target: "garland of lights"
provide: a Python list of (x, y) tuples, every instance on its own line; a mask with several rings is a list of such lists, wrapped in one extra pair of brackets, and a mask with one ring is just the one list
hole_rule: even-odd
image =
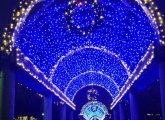
[[(20, 3), (20, 9), (19, 9), (15, 11), (14, 12), (12, 19), (13, 20), (9, 27), (6, 27), (3, 35), (4, 39), (2, 44), (0, 48), (0, 50), (5, 52), (9, 55), (12, 50), (12, 42), (16, 41), (14, 40), (16, 39), (12, 37), (16, 34), (12, 31), (16, 30), (18, 33), (19, 29), (19, 28), (23, 23), (22, 19), (23, 21), (25, 18), (25, 16), (27, 16), (29, 12), (34, 5), (34, 3), (36, 3), (39, 1), (37, 0), (34, 1), (32, 0), (28, 2), (25, 1), (21, 2)], [(159, 30), (161, 39), (160, 42), (163, 45), (165, 45), (164, 38), (165, 38), (164, 29), (164, 24), (163, 20), (162, 15), (159, 11), (157, 7), (155, 6), (153, 1), (151, 0), (144, 0), (144, 4), (147, 5), (149, 4), (149, 9), (152, 14), (153, 20), (155, 20), (158, 25)], [(31, 75), (36, 79), (48, 89), (57, 95), (56, 91), (55, 91), (44, 83), (43, 81), (38, 78), (37, 74), (32, 73), (28, 68), (28, 67), (25, 63), (31, 60), (26, 57), (24, 57), (24, 58), (26, 62), (23, 62), (19, 60), (19, 56), (17, 59), (17, 64), (21, 66), (24, 69)], [(153, 56), (147, 61), (147, 65), (142, 69), (141, 68), (140, 74), (138, 74), (131, 84), (127, 87), (123, 86), (126, 88), (124, 92), (123, 93), (123, 89), (122, 89), (120, 94), (119, 95), (115, 100), (113, 103), (111, 108), (113, 108), (122, 97), (128, 90), (132, 85), (134, 82), (140, 75), (153, 58)], [(76, 28), (76, 31), (77, 33), (82, 35), (84, 33), (85, 33), (84, 36), (85, 35), (90, 32), (92, 33), (94, 29), (93, 30), (89, 30), (88, 28), (80, 30)], [(71, 24), (72, 27), (69, 27), (71, 31), (75, 31), (74, 30), (71, 28), (76, 25), (76, 22), (75, 24)], [(36, 70), (36, 72), (40, 71), (34, 64), (34, 70)], [(16, 51), (18, 52), (17, 56), (24, 54), (21, 52)], [(96, 24), (92, 26), (93, 28), (97, 26), (98, 25)], [(71, 15), (69, 10), (68, 12), (72, 17), (72, 13)], [(70, 19), (75, 19), (71, 17), (70, 17)], [(68, 26), (70, 23), (69, 21)], [(135, 71), (133, 72), (136, 72), (136, 68)], [(131, 77), (130, 75), (129, 80)], [(72, 9), (71, 9), (71, 10), (75, 11)], [(98, 13), (99, 12), (95, 13), (98, 14)], [(126, 85), (128, 83), (127, 81)], [(144, 57), (145, 58), (146, 54)], [(31, 63), (33, 64), (32, 61)], [(97, 7), (96, 5), (95, 7)], [(75, 6), (74, 8), (76, 8)], [(60, 99), (62, 99), (61, 97)], [(141, 3), (140, 4), (141, 6)], [(45, 77), (46, 79), (46, 76)]]
[[(81, 35), (84, 35), (92, 33), (94, 30), (102, 25), (104, 16), (103, 9), (103, 8), (100, 3), (96, 1), (98, 0), (82, 0), (81, 2), (77, 2), (74, 0), (70, 2), (69, 2), (67, 10), (65, 12), (65, 16), (67, 23), (68, 28), (72, 31)], [(88, 20), (87, 17), (88, 15), (86, 16), (83, 15), (89, 13), (87, 14), (93, 14), (93, 17)], [(75, 19), (82, 19), (81, 22), (76, 22), (77, 20)], [(81, 13), (82, 11), (82, 14), (79, 14), (79, 12)], [(85, 17), (81, 17), (83, 16), (84, 16)], [(75, 13), (75, 17), (74, 15)]]
[(49, 81), (52, 81), (53, 77), (55, 73), (55, 72), (59, 66), (59, 64), (63, 62), (65, 58), (66, 60), (68, 56), (69, 57), (77, 53), (78, 52), (79, 52), (86, 49), (93, 49), (104, 53), (110, 56), (113, 56), (114, 57), (121, 62), (122, 66), (124, 67), (126, 71), (128, 76), (130, 75), (130, 71), (127, 64), (121, 59), (119, 57), (116, 53), (110, 51), (104, 48), (101, 48), (93, 46), (83, 46), (85, 47), (81, 47), (74, 50), (71, 50), (65, 55), (60, 58), (53, 67), (52, 72), (51, 70), (51, 74), (49, 78)]
[(85, 74), (79, 78), (78, 78), (71, 83), (70, 84), (65, 91), (65, 94), (72, 100), (74, 100), (74, 96), (76, 92), (77, 93), (83, 86), (92, 85), (103, 87), (107, 90), (105, 91), (109, 91), (109, 92), (113, 99), (114, 98), (119, 94), (119, 88), (117, 88), (117, 86), (107, 78), (106, 77), (99, 74), (93, 73), (87, 73), (89, 74)]
[(59, 89), (56, 85), (49, 81), (47, 77), (28, 59), (30, 58), (25, 57), (25, 56), (17, 47), (16, 52), (17, 52), (16, 56), (17, 54), (17, 58), (16, 60), (18, 65), (22, 67), (26, 72), (29, 72), (29, 76), (30, 75), (40, 83), (47, 89), (51, 91), (54, 95), (58, 96), (59, 98), (60, 99), (65, 102), (67, 103), (65, 104), (67, 104), (74, 109), (75, 109), (75, 105), (67, 96), (63, 94), (61, 90), (59, 90)]
[[(155, 47), (152, 45), (151, 45), (145, 55), (140, 61), (139, 64), (138, 64), (133, 72), (129, 77), (125, 83), (125, 85), (121, 88), (120, 92), (115, 98), (111, 104), (111, 107), (109, 108), (113, 109), (115, 106), (122, 98), (131, 87), (137, 79), (138, 79), (145, 69), (147, 69), (147, 67), (152, 61), (154, 57), (154, 51)], [(145, 62), (146, 61), (148, 62)], [(139, 69), (140, 68), (142, 69)]]
[[(160, 39), (159, 37), (160, 40), (159, 41), (161, 45), (165, 45), (165, 28), (163, 14), (161, 14), (161, 13), (158, 8), (158, 7), (153, 0), (145, 0), (141, 1), (143, 2), (150, 12), (151, 16), (152, 14), (153, 21), (157, 24), (157, 28), (159, 31)], [(140, 0), (136, 0), (139, 2), (140, 2)]]

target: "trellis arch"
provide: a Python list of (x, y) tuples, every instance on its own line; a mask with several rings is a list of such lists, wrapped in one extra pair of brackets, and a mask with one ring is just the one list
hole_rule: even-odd
[[(71, 55), (74, 50), (85, 47), (91, 47), (98, 48), (104, 50), (110, 51), (119, 57), (122, 63), (128, 74), (128, 78), (122, 85), (120, 89), (120, 94), (115, 98), (113, 106), (118, 102), (127, 91), (130, 87), (141, 74), (153, 58), (154, 50), (154, 42), (159, 41), (159, 32), (157, 28), (156, 22), (145, 6), (140, 0), (133, 1), (122, 1), (118, 0), (116, 1), (106, 0), (101, 3), (105, 8), (105, 14), (104, 18), (105, 22), (103, 26), (94, 33), (88, 36), (82, 36), (76, 35), (64, 27), (65, 22), (64, 15), (61, 11), (65, 10), (69, 3), (56, 3), (56, 1), (43, 1), (43, 5), (36, 10), (35, 14), (29, 12), (41, 1), (37, 0), (31, 2), (24, 12), (21, 11), (21, 14), (18, 21), (12, 32), (11, 39), (7, 34), (6, 40), (4, 40), (4, 45), (1, 50), (5, 49), (8, 54), (12, 47), (16, 47), (17, 53), (17, 64), (22, 66), (26, 71), (41, 83), (48, 89), (53, 91), (56, 95), (57, 91), (63, 92), (56, 84), (51, 81), (50, 75), (53, 75), (55, 69), (58, 64), (66, 58), (65, 55)], [(38, 22), (37, 20), (38, 16), (42, 18)], [(10, 40), (6, 42), (9, 38)], [(74, 106), (70, 104), (72, 107)], [(162, 41), (159, 42), (163, 43)]]
[[(71, 80), (70, 81), (65, 89), (64, 93), (73, 101), (75, 95), (79, 90), (85, 86), (92, 85), (100, 86), (105, 88), (110, 94), (113, 99), (115, 97), (115, 93), (117, 95), (119, 91), (119, 87), (114, 80), (109, 77), (111, 76), (106, 75), (103, 73), (99, 71), (87, 71), (87, 72), (80, 74)], [(70, 93), (71, 90), (72, 92), (71, 88), (72, 90), (76, 85), (77, 87), (76, 82), (79, 83), (83, 83), (76, 89), (74, 89), (74, 92)], [(101, 77), (97, 79), (97, 77), (94, 77), (95, 76), (99, 75)], [(85, 75), (87, 78), (88, 79), (83, 78)], [(93, 76), (93, 77), (95, 78), (90, 78)], [(98, 80), (95, 80), (96, 79)], [(103, 81), (104, 80), (106, 81)], [(97, 81), (99, 82), (96, 82)]]

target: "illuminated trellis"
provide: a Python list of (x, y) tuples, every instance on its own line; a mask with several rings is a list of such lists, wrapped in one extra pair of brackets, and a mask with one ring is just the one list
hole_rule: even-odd
[(71, 80), (70, 81), (68, 84), (69, 85), (65, 88), (65, 92), (68, 97), (73, 100), (74, 100), (75, 94), (76, 96), (77, 90), (78, 90), (83, 87), (88, 85), (99, 86), (103, 87), (109, 92), (112, 97), (113, 98), (117, 96), (119, 92), (119, 87), (113, 79), (112, 79), (108, 76), (103, 74), (102, 72), (89, 71), (87, 72), (80, 74), (82, 75), (77, 76)]
[[(49, 78), (55, 82), (58, 87), (59, 85), (62, 91), (71, 83), (68, 83), (75, 79), (79, 79), (81, 75), (81, 77), (86, 74), (91, 73), (91, 71), (97, 71), (99, 72), (95, 72), (103, 75), (110, 79), (114, 79), (116, 84), (121, 88), (124, 83), (124, 82), (128, 77), (129, 73), (126, 67), (125, 63), (122, 64), (122, 62), (116, 55), (112, 53), (107, 53), (109, 52), (104, 49), (102, 49), (100, 50), (92, 47), (88, 47), (90, 48), (82, 49), (78, 52), (74, 53), (74, 52), (69, 56), (65, 58), (58, 64), (53, 68), (57, 69), (53, 72), (52, 73), (53, 76)], [(99, 82), (103, 81), (99, 78), (95, 78), (95, 82), (94, 82), (95, 84), (97, 80)], [(60, 82), (57, 80), (61, 80), (64, 79), (66, 80)], [(82, 86), (77, 86), (77, 88), (81, 87)], [(111, 89), (113, 89), (113, 86), (111, 86)], [(120, 72), (119, 70), (120, 68)], [(62, 73), (61, 71), (62, 69)]]
[[(113, 1), (109, 0), (99, 1), (95, 0), (88, 4), (88, 0), (81, 0), (85, 3), (76, 3), (74, 0), (67, 3), (50, 1), (44, 1), (40, 7), (41, 8), (35, 8), (32, 13), (28, 14), (38, 1), (31, 2), (29, 7), (25, 10), (24, 8), (21, 9), (21, 13), (17, 11), (16, 16), (22, 15), (20, 19), (12, 17), (18, 22), (12, 37), (5, 32), (4, 36), (11, 40), (9, 43), (4, 39), (4, 46), (0, 48), (8, 53), (12, 50), (12, 45), (17, 48), (17, 59), (18, 65), (20, 65), (35, 78), (41, 83), (43, 84), (50, 90), (56, 94), (56, 91), (52, 90), (54, 88), (61, 92), (65, 92), (67, 96), (71, 99), (75, 92), (76, 92), (83, 86), (90, 84), (103, 84), (101, 79), (106, 76), (114, 80), (120, 91), (116, 91), (116, 87), (114, 86), (112, 81), (106, 84), (113, 87), (107, 89), (106, 85), (102, 86), (111, 93), (114, 100), (112, 104), (112, 109), (140, 75), (153, 58), (153, 41), (158, 41), (158, 33), (156, 23), (149, 13), (146, 14), (145, 6), (142, 5), (141, 1), (136, 2), (134, 1)], [(93, 73), (102, 73), (103, 76), (100, 79), (100, 74), (93, 74), (97, 78), (91, 82), (91, 80), (87, 81), (82, 77), (90, 78), (91, 73), (87, 71), (93, 71)], [(78, 34), (72, 30), (74, 23), (78, 28)], [(68, 22), (67, 16), (76, 21)], [(102, 9), (100, 13), (94, 12), (98, 8)], [(70, 92), (65, 90), (69, 83)], [(76, 14), (85, 10), (82, 16)], [(71, 8), (67, 6), (78, 4)], [(98, 20), (94, 18), (99, 19), (97, 24), (93, 24)], [(9, 27), (14, 28), (13, 23)], [(81, 23), (82, 19), (86, 22)], [(69, 82), (75, 78), (75, 81)], [(48, 80), (48, 83), (42, 80)], [(88, 26), (92, 27), (91, 31)], [(86, 11), (83, 7), (87, 7)], [(84, 73), (88, 73), (79, 77)], [(54, 86), (58, 84), (58, 88)], [(79, 82), (77, 81), (84, 81), (85, 82)]]

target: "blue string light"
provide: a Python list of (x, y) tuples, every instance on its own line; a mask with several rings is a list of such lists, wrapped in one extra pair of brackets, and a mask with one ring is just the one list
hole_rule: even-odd
[(67, 23), (68, 28), (73, 32), (74, 32), (81, 35), (92, 34), (92, 32), (102, 25), (104, 16), (103, 8), (101, 4), (99, 4), (99, 2), (92, 0), (86, 0), (84, 1), (77, 2), (75, 1), (69, 2), (69, 4), (65, 13), (65, 16)]
[[(18, 35), (15, 42), (15, 46), (19, 48), (37, 67), (39, 69), (49, 78), (51, 77), (52, 82), (58, 86), (60, 90), (64, 91), (70, 80), (82, 73), (89, 71), (100, 71), (104, 74), (111, 77), (121, 89), (129, 76), (127, 69), (128, 68), (130, 73), (132, 73), (138, 63), (143, 57), (152, 41), (158, 40), (156, 32), (149, 19), (140, 6), (134, 1), (127, 2), (123, 1), (113, 1), (109, 0), (99, 1), (96, 0), (88, 4), (88, 1), (83, 1), (84, 6), (79, 6), (80, 4), (73, 1), (68, 3), (59, 2), (61, 3), (45, 1), (42, 6), (31, 12), (24, 23), (20, 28)], [(77, 90), (83, 86), (89, 84), (102, 84), (115, 98), (116, 94), (115, 87), (107, 88), (114, 83), (106, 81), (109, 79), (104, 79), (97, 74), (92, 75), (96, 79), (90, 78), (90, 74), (86, 74), (75, 80), (73, 85), (69, 87), (70, 92), (66, 92), (69, 97), (71, 98)], [(90, 48), (86, 49), (83, 49), (66, 57), (66, 54), (70, 51), (87, 46)], [(120, 59), (120, 60), (112, 55), (105, 54), (104, 49), (115, 53)], [(59, 63), (52, 76), (53, 66), (63, 57), (65, 58)], [(94, 47), (105, 48), (100, 50), (94, 49)], [(122, 61), (126, 63), (127, 67), (123, 66)], [(74, 29), (76, 25), (77, 29)], [(82, 82), (78, 82), (79, 79)]]
[(80, 76), (76, 79), (72, 81), (71, 82), (67, 87), (65, 90), (65, 94), (72, 100), (74, 100), (75, 94), (76, 92), (77, 94), (77, 90), (78, 90), (84, 86), (91, 85), (96, 86), (94, 85), (103, 87), (109, 92), (110, 90), (110, 94), (112, 97), (113, 98), (117, 96), (119, 92), (119, 88), (114, 81), (110, 78), (102, 74), (99, 74), (99, 72), (89, 72)]

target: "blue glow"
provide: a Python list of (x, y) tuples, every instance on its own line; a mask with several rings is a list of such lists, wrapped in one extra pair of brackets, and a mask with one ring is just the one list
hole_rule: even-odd
[[(92, 7), (91, 4), (83, 2), (84, 6), (75, 6), (70, 14), (74, 21), (70, 23), (66, 17), (66, 13), (70, 12), (68, 3), (64, 2), (57, 3), (57, 1), (51, 2), (45, 1), (43, 5), (35, 11), (31, 12), (21, 28), (15, 42), (15, 46), (21, 49), (21, 50), (47, 77), (51, 79), (54, 84), (58, 86), (60, 90), (64, 91), (70, 80), (84, 72), (91, 71), (100, 71), (114, 80), (120, 89), (128, 78), (129, 76), (128, 72), (122, 62), (126, 63), (130, 73), (132, 73), (138, 63), (144, 55), (152, 41), (158, 40), (156, 32), (149, 19), (140, 6), (135, 1), (127, 2), (116, 0), (102, 0)], [(102, 76), (97, 74), (90, 73), (81, 76), (71, 83), (67, 92), (66, 93), (71, 99), (76, 91), (77, 91), (83, 86), (91, 84), (103, 85), (111, 93), (113, 98), (118, 94), (118, 92), (112, 82)], [(103, 48), (101, 51), (92, 48), (86, 49), (73, 53), (66, 57), (65, 56), (71, 51), (85, 46)], [(72, 30), (71, 23), (76, 26), (80, 26), (79, 30), (80, 34)], [(59, 59), (65, 57), (59, 64), (54, 72), (52, 72)], [(105, 53), (104, 50), (110, 51), (116, 54), (118, 58), (112, 55)], [(102, 7), (103, 13), (98, 14), (99, 10), (95, 13), (94, 10)], [(103, 6), (98, 8), (97, 4)], [(93, 24), (97, 22), (99, 24)], [(90, 26), (92, 30), (88, 27)]]
[(66, 94), (70, 99), (74, 100), (74, 96), (78, 89), (79, 89), (84, 86), (89, 85), (95, 85), (103, 87), (101, 86), (103, 86), (108, 92), (109, 90), (112, 97), (113, 98), (117, 96), (119, 92), (119, 88), (118, 87), (113, 81), (111, 78), (108, 78), (100, 74), (95, 73), (91, 72), (90, 72), (88, 73), (87, 73), (79, 77), (70, 83), (67, 89), (66, 90)]
[[(94, 11), (93, 11), (91, 6), (87, 4), (86, 3), (83, 7), (83, 5), (76, 8), (75, 9), (73, 15), (74, 15), (73, 18), (75, 22), (76, 27), (77, 26), (80, 26), (80, 28), (84, 28), (90, 26), (92, 22), (95, 18), (95, 14)], [(86, 16), (90, 15), (89, 16), (89, 17)]]
[(108, 116), (108, 111), (104, 104), (100, 103), (102, 102), (95, 101), (91, 101), (91, 102), (86, 103), (82, 108), (80, 115), (81, 115), (87, 120), (93, 120), (97, 118), (99, 120), (103, 120), (104, 119), (107, 114)]

